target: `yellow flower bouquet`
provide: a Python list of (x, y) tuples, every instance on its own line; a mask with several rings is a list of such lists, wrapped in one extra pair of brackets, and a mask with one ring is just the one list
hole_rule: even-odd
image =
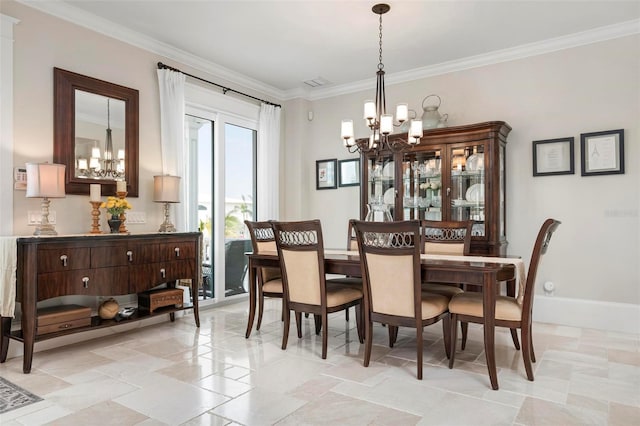
[(132, 205), (125, 199), (121, 199), (113, 196), (109, 196), (106, 202), (103, 202), (100, 207), (102, 208), (106, 208), (107, 212), (112, 215), (112, 217), (118, 218), (126, 209), (131, 209)]

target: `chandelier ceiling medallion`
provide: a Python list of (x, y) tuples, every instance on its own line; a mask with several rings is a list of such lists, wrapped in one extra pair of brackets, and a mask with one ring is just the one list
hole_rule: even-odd
[(395, 125), (393, 115), (386, 113), (386, 102), (384, 77), (385, 73), (382, 58), (382, 15), (390, 10), (390, 5), (381, 3), (373, 6), (372, 11), (379, 16), (379, 56), (375, 101), (365, 101), (364, 108), (364, 118), (371, 131), (369, 138), (356, 140), (354, 136), (353, 120), (342, 120), (341, 133), (344, 144), (350, 153), (358, 152), (362, 153), (373, 152), (377, 155), (381, 150), (402, 151), (420, 143), (423, 132), (421, 120), (411, 120), (406, 140), (399, 138), (390, 139), (389, 136), (393, 131), (394, 126), (399, 126), (408, 120), (409, 111), (407, 103), (397, 104), (395, 120), (399, 123)]

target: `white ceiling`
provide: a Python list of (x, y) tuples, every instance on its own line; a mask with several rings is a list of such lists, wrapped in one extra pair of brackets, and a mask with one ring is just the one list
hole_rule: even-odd
[[(81, 0), (51, 1), (21, 0), (25, 3), (123, 40), (152, 49), (175, 60), (284, 99), (295, 96), (322, 97), (321, 93), (328, 94), (371, 87), (378, 61), (378, 16), (370, 10), (375, 1), (297, 0), (292, 1), (136, 0), (117, 1)], [(392, 10), (383, 16), (383, 60), (388, 81), (400, 81), (454, 69), (468, 68), (489, 61), (500, 61), (628, 34), (640, 32), (640, 1), (575, 1), (476, 0), (472, 1), (389, 1)], [(302, 82), (320, 77), (330, 84), (312, 90)]]

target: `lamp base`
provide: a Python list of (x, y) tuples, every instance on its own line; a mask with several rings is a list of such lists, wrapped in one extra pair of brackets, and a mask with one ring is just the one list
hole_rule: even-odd
[(42, 235), (58, 235), (54, 225), (49, 222), (49, 211), (50, 201), (48, 197), (44, 197), (41, 203), (41, 223), (37, 225), (33, 235), (39, 236)]
[(170, 206), (168, 202), (164, 202), (164, 214), (165, 218), (163, 223), (161, 224), (158, 232), (176, 232), (176, 228), (175, 227), (171, 222), (169, 216), (170, 216), (169, 211)]

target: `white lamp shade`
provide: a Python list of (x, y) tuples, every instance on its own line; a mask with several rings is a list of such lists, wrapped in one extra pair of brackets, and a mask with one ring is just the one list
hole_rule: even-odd
[(97, 169), (96, 170), (100, 168), (99, 159), (94, 157), (91, 157), (89, 163), (89, 168), (93, 169)]
[(78, 159), (78, 169), (81, 170), (87, 170), (88, 168), (88, 164), (87, 159), (83, 158), (79, 158), (81, 159)]
[(365, 101), (364, 108), (364, 118), (370, 120), (374, 119), (376, 116), (376, 106), (374, 102), (369, 100)]
[(91, 153), (92, 151), (91, 157), (98, 158), (100, 158), (101, 154), (100, 153), (100, 149), (97, 147), (93, 147)]
[(46, 198), (65, 198), (65, 165), (46, 163), (26, 163), (27, 179), (27, 184), (26, 197), (33, 198), (33, 197)]
[(389, 114), (383, 114), (381, 117), (380, 129), (380, 133), (385, 134), (389, 134), (393, 132), (393, 116)]
[(119, 149), (117, 155), (117, 159), (120, 160), (124, 160), (125, 158), (125, 153), (124, 149)]
[(423, 135), (422, 120), (412, 120), (411, 123), (410, 132), (410, 136), (414, 138), (421, 138)]
[(408, 104), (404, 103), (401, 103), (397, 105), (396, 110), (396, 117), (397, 121), (402, 122), (407, 121), (408, 119)]
[(353, 122), (352, 120), (342, 120), (341, 131), (341, 137), (344, 139), (349, 139), (353, 138), (354, 135)]
[(180, 197), (179, 190), (181, 177), (166, 175), (161, 175), (159, 176), (154, 176), (154, 201), (159, 202), (176, 203), (180, 202)]

